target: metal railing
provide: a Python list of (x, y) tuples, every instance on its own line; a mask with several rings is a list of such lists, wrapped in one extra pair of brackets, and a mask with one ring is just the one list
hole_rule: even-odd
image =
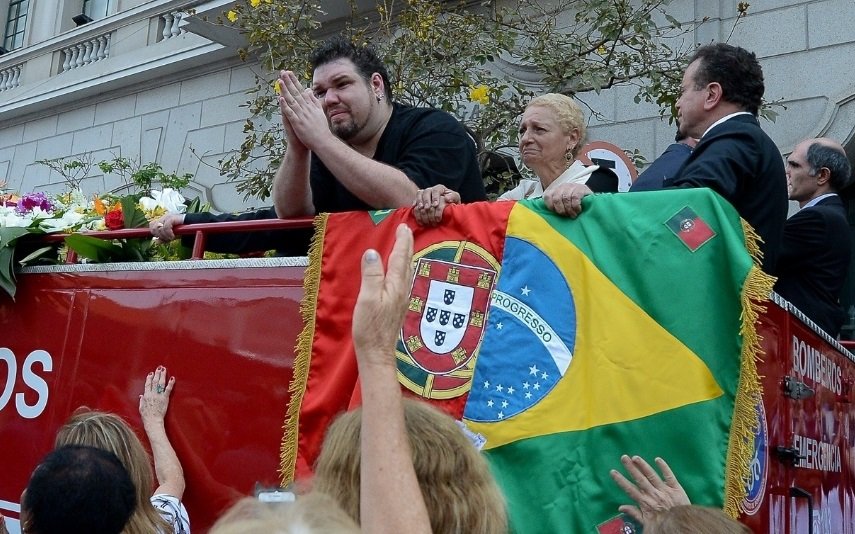
[[(205, 223), (174, 225), (173, 232), (177, 238), (184, 236), (194, 236), (191, 258), (195, 260), (202, 259), (205, 251), (207, 234), (222, 234), (246, 232), (281, 230), (292, 230), (310, 228), (314, 218), (307, 217), (282, 220), (278, 219)], [(106, 240), (144, 238), (153, 238), (149, 228), (126, 229), (86, 232), (80, 232), (84, 235)], [(48, 234), (39, 239), (44, 242), (51, 243), (63, 242), (69, 234)], [(77, 255), (73, 250), (69, 250), (65, 263), (74, 263), (78, 261)]]

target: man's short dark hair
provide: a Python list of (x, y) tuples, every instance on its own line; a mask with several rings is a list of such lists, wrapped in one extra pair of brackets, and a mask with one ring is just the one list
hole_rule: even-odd
[(690, 64), (698, 61), (698, 68), (695, 75), (695, 88), (700, 89), (710, 83), (718, 83), (722, 88), (724, 100), (738, 105), (747, 112), (757, 117), (765, 90), (762, 69), (755, 54), (742, 48), (724, 43), (716, 43), (699, 47), (690, 60)]
[(116, 456), (109, 452), (93, 447), (73, 445), (58, 447), (47, 455), (33, 473), (27, 487), (22, 507), (26, 513), (27, 531), (39, 534), (84, 534), (99, 533), (106, 534), (121, 533), (136, 507), (135, 488), (127, 471)]
[(368, 82), (374, 73), (379, 74), (383, 80), (385, 96), (390, 103), (392, 102), (392, 91), (387, 69), (371, 46), (357, 46), (351, 41), (341, 36), (335, 36), (325, 41), (312, 52), (310, 60), (313, 73), (320, 66), (339, 59), (348, 59), (354, 64), (359, 74)]
[(830, 172), (830, 176), (829, 183), (832, 190), (839, 192), (847, 186), (850, 180), (851, 172), (851, 167), (846, 154), (833, 147), (827, 146), (815, 141), (808, 148), (806, 157), (811, 176), (815, 176), (822, 167), (828, 168)]

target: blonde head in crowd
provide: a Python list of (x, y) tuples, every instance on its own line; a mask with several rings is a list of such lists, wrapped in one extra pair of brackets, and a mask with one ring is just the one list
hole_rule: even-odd
[(126, 468), (136, 488), (137, 504), (135, 511), (124, 530), (123, 534), (150, 534), (154, 532), (169, 532), (173, 529), (161, 516), (149, 502), (153, 492), (152, 486), (154, 476), (149, 457), (140, 440), (127, 423), (120, 417), (114, 414), (89, 410), (84, 408), (76, 411), (66, 423), (58, 431), (55, 442), (56, 447), (64, 445), (82, 445), (95, 447), (113, 453)]
[(586, 135), (586, 130), (585, 119), (581, 109), (574, 99), (565, 95), (556, 93), (549, 93), (533, 98), (526, 107), (526, 109), (533, 107), (543, 107), (549, 109), (554, 115), (564, 134), (569, 135), (575, 128), (578, 132), (579, 136), (579, 140), (571, 150), (572, 157), (577, 157), (579, 150), (585, 145)]
[(300, 497), (294, 502), (272, 503), (262, 502), (252, 497), (243, 499), (237, 503), (218, 520), (208, 534), (342, 534), (359, 534), (359, 528), (351, 518), (329, 497), (318, 492), (314, 492)]
[[(410, 442), (414, 467), (430, 518), (432, 530), (437, 533), (505, 534), (508, 530), (507, 517), (504, 499), (484, 459), (453, 419), (422, 402), (406, 399), (403, 404), (406, 429)], [(360, 485), (360, 429), (362, 412), (358, 409), (342, 415), (335, 420), (327, 432), (315, 471), (314, 489), (333, 497), (354, 520), (359, 521)]]
[(691, 505), (680, 505), (663, 512), (655, 522), (644, 529), (644, 534), (682, 534), (690, 532), (694, 534), (751, 534), (751, 529), (729, 517), (720, 509)]

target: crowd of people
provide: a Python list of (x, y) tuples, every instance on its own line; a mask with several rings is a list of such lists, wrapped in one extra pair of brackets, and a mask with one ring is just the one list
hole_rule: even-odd
[[(504, 498), (481, 455), (453, 419), (420, 402), (403, 399), (396, 375), (395, 348), (406, 308), (412, 270), (413, 240), (411, 229), (400, 226), (387, 265), (374, 249), (362, 257), (362, 283), (353, 313), (353, 339), (361, 383), (362, 408), (340, 416), (327, 431), (311, 491), (288, 503), (267, 503), (251, 498), (238, 502), (211, 530), (216, 533), (287, 532), (508, 532), (508, 518)], [(850, 254), (847, 224), (839, 192), (850, 183), (850, 167), (841, 144), (825, 138), (801, 142), (784, 163), (775, 145), (756, 119), (764, 92), (763, 75), (754, 53), (724, 43), (699, 47), (686, 69), (678, 102), (678, 145), (637, 185), (639, 190), (707, 186), (727, 199), (762, 238), (763, 268), (779, 277), (777, 290), (833, 336), (843, 323), (838, 301)], [(240, 218), (287, 218), (324, 212), (411, 207), (420, 224), (437, 225), (450, 205), (487, 200), (473, 142), (459, 122), (443, 111), (395, 104), (388, 72), (372, 50), (336, 37), (324, 43), (312, 57), (313, 85), (305, 89), (292, 71), (282, 71), (279, 78), (281, 118), (289, 146), (273, 183), (274, 207), (240, 216), (202, 214), (170, 215), (152, 223), (151, 232), (162, 240), (175, 239), (174, 225)], [(24, 533), (39, 534), (90, 532), (190, 532), (189, 517), (182, 503), (185, 482), (181, 464), (166, 434), (165, 416), (176, 381), (161, 366), (147, 376), (139, 402), (140, 420), (152, 452), (151, 462), (132, 426), (116, 415), (81, 408), (58, 432), (55, 447), (36, 468), (22, 497), (21, 523)], [(555, 213), (575, 218), (583, 212), (586, 195), (617, 192), (617, 178), (609, 171), (576, 160), (585, 139), (585, 121), (579, 106), (567, 95), (547, 94), (530, 101), (520, 122), (519, 155), (537, 178), (523, 181), (499, 200), (541, 199)], [(612, 470), (612, 478), (633, 503), (618, 509), (653, 533), (749, 531), (719, 510), (693, 506), (664, 459), (655, 459), (658, 471), (638, 456), (620, 458), (627, 475)], [(227, 251), (305, 246), (281, 242), (283, 233), (221, 236), (208, 244)], [(787, 198), (798, 202), (801, 210), (787, 221)]]

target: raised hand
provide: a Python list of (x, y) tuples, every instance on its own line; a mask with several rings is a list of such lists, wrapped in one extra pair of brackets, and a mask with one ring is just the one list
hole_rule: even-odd
[(413, 244), (412, 231), (404, 224), (400, 224), (396, 232), (396, 240), (388, 261), (388, 270), (384, 272), (382, 260), (377, 250), (369, 249), (363, 255), (361, 268), (362, 274), (362, 282), (354, 310), (352, 327), (354, 345), (360, 367), (368, 365), (395, 366), (395, 348), (406, 310), (413, 270), (412, 264)]
[(621, 462), (634, 481), (634, 484), (616, 470), (610, 470), (610, 476), (617, 484), (637, 505), (620, 505), (619, 511), (630, 516), (644, 526), (651, 524), (659, 514), (675, 506), (691, 504), (685, 491), (666, 462), (660, 458), (655, 458), (655, 462), (662, 473), (662, 478), (641, 456), (634, 456), (622, 455)]
[(277, 82), (280, 88), (279, 104), (286, 136), (290, 145), (296, 142), (300, 143), (293, 148), (304, 147), (310, 150), (314, 150), (316, 145), (325, 137), (333, 137), (329, 129), (328, 119), (321, 103), (310, 89), (305, 89), (292, 71), (281, 71), (280, 76)]

